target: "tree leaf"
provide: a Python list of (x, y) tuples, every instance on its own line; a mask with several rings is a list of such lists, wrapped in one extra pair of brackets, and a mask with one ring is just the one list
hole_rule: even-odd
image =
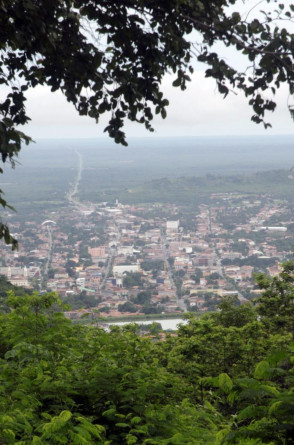
[(219, 388), (226, 393), (228, 393), (232, 390), (233, 386), (233, 383), (230, 377), (225, 373), (223, 373), (219, 375), (218, 382)]
[(262, 361), (258, 363), (255, 369), (254, 376), (256, 379), (260, 380), (268, 376), (268, 372), (270, 367), (269, 363), (266, 361)]

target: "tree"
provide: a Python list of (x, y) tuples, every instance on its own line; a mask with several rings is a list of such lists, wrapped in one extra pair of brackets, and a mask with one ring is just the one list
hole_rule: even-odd
[(202, 270), (198, 268), (196, 268), (195, 271), (194, 275), (191, 276), (191, 277), (198, 285), (200, 282), (200, 278), (204, 277), (203, 276)]
[[(107, 111), (111, 116), (105, 130), (117, 142), (126, 144), (125, 135), (122, 129), (125, 118), (142, 124), (152, 132), (151, 121), (155, 112), (165, 118), (168, 101), (163, 95), (159, 85), (167, 71), (175, 74), (173, 85), (184, 90), (193, 70), (192, 57), (207, 65), (206, 76), (215, 79), (219, 92), (225, 97), (231, 88), (240, 89), (248, 98), (254, 112), (251, 120), (269, 126), (264, 120), (264, 112), (275, 110), (275, 101), (264, 94), (270, 89), (272, 95), (283, 82), (288, 85), (290, 94), (294, 93), (293, 48), (293, 36), (285, 29), (278, 26), (279, 21), (293, 19), (294, 5), (277, 4), (274, 11), (264, 12), (250, 20), (250, 13), (243, 19), (238, 11), (230, 12), (236, 0), (220, 0), (189, 2), (185, 0), (173, 0), (160, 3), (152, 0), (124, 0), (120, 1), (104, 0), (99, 2), (84, 0), (2, 0), (0, 6), (0, 83), (7, 93), (0, 103), (0, 151), (3, 162), (10, 161), (13, 165), (23, 142), (29, 143), (31, 139), (18, 129), (29, 121), (25, 106), (26, 91), (39, 85), (48, 85), (52, 92), (61, 90), (80, 115), (86, 115), (98, 121), (101, 115)], [(240, 72), (224, 60), (213, 48), (218, 41), (248, 57), (251, 70)], [(12, 238), (6, 225), (2, 223), (0, 227), (0, 237), (16, 246), (16, 241)], [(193, 31), (197, 31), (197, 44), (193, 42)], [(0, 191), (0, 204), (7, 204)]]
[(270, 277), (264, 274), (256, 274), (256, 280), (259, 287), (263, 292), (258, 301), (257, 309), (262, 321), (266, 324), (275, 332), (282, 332), (286, 330), (294, 335), (294, 278), (293, 274), (294, 270), (294, 259), (286, 262), (281, 265), (281, 273), (275, 277)]
[(164, 261), (162, 260), (148, 260), (146, 261), (142, 261), (141, 265), (141, 269), (145, 270), (146, 271), (155, 271), (153, 270), (159, 271), (163, 270), (164, 265)]
[(14, 291), (15, 295), (18, 296), (23, 296), (26, 292), (24, 288), (18, 287), (13, 285), (8, 281), (6, 277), (0, 275), (0, 312), (3, 313), (9, 312), (9, 306), (7, 302), (7, 293), (10, 291)]
[(250, 302), (245, 304), (240, 305), (240, 303), (237, 296), (232, 296), (230, 297), (224, 297), (219, 305), (220, 312), (217, 315), (218, 320), (221, 325), (227, 327), (232, 326), (241, 327), (251, 322), (256, 321), (257, 317), (257, 314)]
[[(250, 306), (234, 306), (232, 299), (225, 300), (219, 313), (205, 314), (201, 318), (188, 314), (188, 324), (179, 326), (177, 336), (167, 335), (164, 341), (153, 342), (147, 335), (140, 336), (138, 327), (135, 323), (123, 327), (111, 326), (109, 332), (99, 328), (70, 322), (61, 311), (67, 308), (55, 293), (38, 295), (38, 293), (15, 295), (11, 289), (6, 302), (7, 312), (0, 315), (0, 391), (0, 437), (3, 444), (44, 444), (137, 444), (234, 444), (238, 445), (289, 444), (293, 443), (293, 365), (294, 361), (293, 332), (289, 332), (287, 323), (278, 326), (280, 333), (265, 321), (270, 312), (258, 318)], [(293, 263), (286, 263), (278, 280), (267, 286), (262, 298), (271, 298), (274, 292), (290, 294), (293, 281)], [(155, 334), (159, 330), (155, 323), (152, 327)], [(279, 295), (281, 306), (283, 296)], [(286, 308), (281, 308), (281, 316)], [(287, 283), (282, 289), (283, 280)], [(260, 309), (264, 303), (261, 298)]]
[(121, 312), (133, 312), (131, 313), (137, 312), (137, 307), (132, 303), (128, 301), (128, 302), (123, 303), (118, 305), (118, 310)]
[(151, 299), (151, 292), (149, 291), (142, 291), (140, 292), (139, 292), (134, 300), (133, 300), (135, 304), (149, 304)]
[(141, 278), (141, 274), (137, 272), (126, 272), (124, 277), (123, 280), (123, 287), (128, 288), (134, 287), (137, 286), (142, 286), (143, 284), (143, 282)]
[[(2, 396), (0, 400), (0, 432), (1, 442), (8, 444), (22, 443), (26, 445), (34, 443), (55, 445), (65, 443), (89, 445), (93, 444), (178, 443), (212, 443), (217, 429), (208, 432), (202, 419), (205, 414), (204, 410), (184, 399), (185, 385), (179, 377), (174, 375), (161, 365), (156, 357), (156, 347), (149, 338), (142, 338), (137, 335), (137, 326), (133, 325), (123, 328), (113, 327), (109, 333), (97, 328), (91, 328), (71, 323), (56, 307), (62, 308), (62, 303), (55, 294), (34, 295), (17, 298), (11, 293), (8, 300), (12, 308), (10, 313), (0, 317), (0, 356), (1, 364), (0, 387)], [(215, 415), (214, 423), (218, 423)]]

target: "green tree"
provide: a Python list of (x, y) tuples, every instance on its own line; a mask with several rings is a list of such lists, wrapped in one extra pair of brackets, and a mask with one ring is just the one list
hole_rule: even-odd
[(0, 317), (0, 361), (1, 365), (0, 386), (1, 391), (0, 408), (0, 437), (5, 444), (54, 444), (66, 443), (90, 445), (94, 443), (103, 444), (167, 443), (192, 443), (207, 444), (213, 441), (222, 417), (201, 407), (196, 407), (187, 399), (188, 387), (179, 376), (169, 372), (167, 368), (160, 364), (156, 356), (157, 347), (150, 339), (137, 336), (137, 325), (129, 325), (122, 329), (113, 326), (110, 332), (72, 324), (58, 309), (62, 309), (62, 303), (55, 294), (34, 295), (18, 298), (11, 294), (8, 299), (13, 311)]
[(142, 261), (142, 262), (140, 265), (143, 270), (148, 271), (154, 270), (159, 271), (163, 270), (164, 265), (164, 261), (162, 260), (150, 260), (146, 261)]
[(151, 299), (151, 292), (149, 291), (142, 291), (138, 293), (135, 299), (133, 299), (134, 303), (139, 304), (149, 304)]
[(118, 310), (121, 312), (130, 312), (134, 313), (137, 312), (138, 309), (137, 308), (134, 304), (128, 301), (128, 302), (123, 303), (118, 305)]
[(48, 279), (53, 279), (55, 275), (56, 270), (55, 270), (51, 268), (50, 268), (48, 272)]
[(203, 276), (202, 270), (198, 268), (197, 269), (196, 267), (195, 272), (192, 276), (191, 274), (191, 277), (198, 285), (200, 282), (200, 278), (204, 277)]
[[(147, 336), (139, 337), (137, 325), (133, 324), (122, 327), (114, 326), (107, 332), (97, 327), (74, 324), (61, 313), (66, 308), (55, 293), (16, 296), (10, 290), (7, 301), (11, 310), (0, 315), (0, 438), (6, 444), (58, 444), (62, 443), (83, 444), (173, 444), (235, 444), (239, 445), (276, 444), (290, 444), (293, 436), (293, 362), (293, 336), (288, 323), (289, 313), (282, 307), (279, 315), (285, 323), (273, 325), (266, 319), (272, 316), (266, 312), (258, 318), (252, 306), (234, 304), (234, 300), (224, 300), (219, 312), (196, 318), (191, 314), (186, 325), (180, 326), (177, 336), (167, 335), (166, 340), (154, 343)], [(257, 310), (261, 310), (265, 296), (270, 288), (269, 299), (276, 293), (283, 307), (281, 289), (291, 294), (293, 263), (285, 263), (275, 288), (269, 281)]]
[(259, 287), (263, 291), (258, 301), (257, 310), (263, 322), (267, 324), (267, 326), (275, 332), (283, 332), (286, 330), (294, 334), (294, 274), (294, 261), (292, 260), (281, 265), (281, 273), (276, 277), (270, 277), (264, 274), (256, 274), (256, 281)]
[(233, 326), (240, 327), (244, 326), (248, 323), (256, 321), (258, 315), (251, 303), (248, 303), (240, 305), (240, 303), (237, 296), (223, 298), (219, 306), (220, 311), (217, 315), (220, 324), (226, 327)]
[[(235, 411), (234, 420), (231, 424), (217, 434), (222, 437), (222, 444), (291, 444), (293, 441), (293, 408), (294, 404), (293, 389), (287, 381), (289, 375), (285, 370), (285, 363), (293, 362), (293, 351), (280, 350), (269, 356), (264, 360), (260, 361), (255, 368), (254, 375), (249, 379), (241, 379), (229, 380), (230, 384), (227, 394), (227, 399)], [(220, 383), (216, 378), (213, 384), (221, 388)]]
[(9, 305), (7, 301), (7, 294), (9, 291), (13, 291), (17, 296), (24, 296), (27, 292), (24, 288), (18, 287), (13, 285), (8, 281), (6, 277), (0, 275), (0, 313), (10, 312), (9, 311)]
[(142, 277), (141, 273), (135, 272), (126, 272), (126, 273), (123, 279), (123, 287), (128, 288), (129, 288), (136, 286), (140, 286), (140, 288), (143, 284)]

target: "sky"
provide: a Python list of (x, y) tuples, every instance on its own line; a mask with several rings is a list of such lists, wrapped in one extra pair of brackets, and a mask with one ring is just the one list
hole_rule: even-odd
[[(257, 125), (250, 120), (252, 111), (242, 93), (236, 95), (232, 93), (224, 100), (219, 94), (213, 80), (205, 78), (203, 71), (198, 71), (193, 74), (192, 79), (186, 91), (174, 88), (171, 84), (172, 80), (171, 76), (166, 76), (162, 85), (163, 92), (170, 102), (167, 111), (167, 116), (165, 120), (157, 115), (153, 121), (154, 133), (149, 133), (142, 125), (134, 123), (126, 123), (125, 128), (128, 137), (166, 137), (234, 135), (245, 135), (294, 134), (294, 123), (290, 116), (287, 106), (288, 96), (286, 89), (282, 87), (276, 96), (277, 108), (274, 113), (267, 114), (268, 120), (274, 128), (265, 130), (263, 125)], [(79, 116), (73, 106), (69, 104), (60, 92), (51, 93), (50, 89), (45, 87), (38, 87), (28, 92), (27, 108), (28, 114), (33, 121), (24, 129), (33, 139), (44, 138), (87, 138), (100, 137), (104, 135), (103, 130), (107, 123), (107, 115), (103, 116), (98, 124), (89, 118)]]
[[(166, 75), (162, 84), (162, 90), (165, 96), (170, 102), (167, 112), (167, 117), (164, 121), (157, 115), (152, 122), (156, 133), (149, 133), (142, 125), (134, 123), (126, 123), (125, 130), (128, 137), (163, 137), (204, 136), (294, 134), (294, 123), (290, 116), (287, 105), (288, 101), (288, 94), (285, 87), (281, 87), (275, 98), (277, 108), (274, 113), (267, 114), (267, 121), (271, 123), (274, 128), (265, 130), (263, 125), (253, 123), (250, 119), (253, 113), (242, 93), (236, 95), (232, 93), (224, 99), (219, 95), (214, 81), (204, 77), (204, 65), (197, 63), (186, 92), (171, 86), (174, 79), (171, 75)], [(33, 119), (23, 130), (35, 140), (42, 138), (80, 138), (107, 137), (103, 132), (107, 122), (107, 115), (102, 117), (98, 125), (90, 118), (80, 117), (72, 105), (67, 102), (61, 92), (51, 93), (49, 88), (40, 86), (27, 92), (27, 114)], [(267, 1), (248, 0), (240, 1), (231, 9), (236, 9), (242, 14), (246, 14), (253, 6), (257, 4), (256, 8), (252, 10), (251, 14), (255, 14), (257, 9), (274, 8), (274, 0), (268, 5)], [(249, 62), (232, 51), (219, 46), (215, 49), (241, 69)], [(283, 3), (292, 3), (287, 0)], [(192, 35), (192, 39), (196, 37)]]

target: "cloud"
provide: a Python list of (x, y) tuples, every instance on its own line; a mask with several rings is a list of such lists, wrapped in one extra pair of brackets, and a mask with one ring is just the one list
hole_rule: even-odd
[[(218, 92), (214, 80), (205, 78), (203, 72), (196, 72), (192, 77), (192, 81), (185, 92), (172, 88), (170, 79), (166, 78), (163, 85), (166, 96), (170, 99), (170, 105), (167, 119), (163, 122), (156, 121), (157, 128), (170, 128), (175, 133), (184, 131), (192, 135), (227, 134), (262, 134), (266, 132), (263, 125), (257, 125), (251, 121), (253, 111), (248, 104), (248, 99), (240, 92), (237, 94), (231, 93), (224, 99)], [(267, 114), (266, 119), (273, 124), (273, 130), (267, 130), (267, 135), (270, 131), (277, 133), (294, 133), (294, 125), (289, 113), (287, 106), (288, 93), (286, 87), (282, 86), (275, 98), (277, 105), (276, 112)]]
[[(162, 87), (165, 97), (169, 99), (170, 105), (167, 109), (168, 114), (166, 119), (162, 120), (159, 116), (155, 116), (153, 123), (157, 136), (215, 135), (242, 134), (274, 134), (294, 133), (294, 124), (290, 117), (287, 106), (287, 92), (286, 87), (281, 87), (276, 98), (278, 106), (274, 113), (267, 116), (269, 121), (273, 124), (273, 129), (265, 131), (262, 125), (257, 125), (250, 120), (253, 113), (242, 93), (237, 95), (230, 93), (225, 100), (218, 92), (215, 83), (212, 79), (206, 79), (202, 71), (197, 71), (191, 77), (191, 81), (184, 92), (177, 88), (172, 87), (173, 76), (169, 75), (165, 76)], [(26, 127), (25, 131), (34, 138), (43, 138), (100, 137), (104, 135), (103, 130), (107, 124), (107, 116), (102, 116), (97, 126), (92, 119), (80, 116), (71, 104), (67, 102), (65, 98), (61, 92), (52, 93), (48, 87), (39, 86), (34, 89), (29, 90), (27, 94), (27, 111), (32, 120)], [(146, 138), (149, 134), (142, 125), (127, 122), (125, 129), (128, 136), (141, 136)]]

